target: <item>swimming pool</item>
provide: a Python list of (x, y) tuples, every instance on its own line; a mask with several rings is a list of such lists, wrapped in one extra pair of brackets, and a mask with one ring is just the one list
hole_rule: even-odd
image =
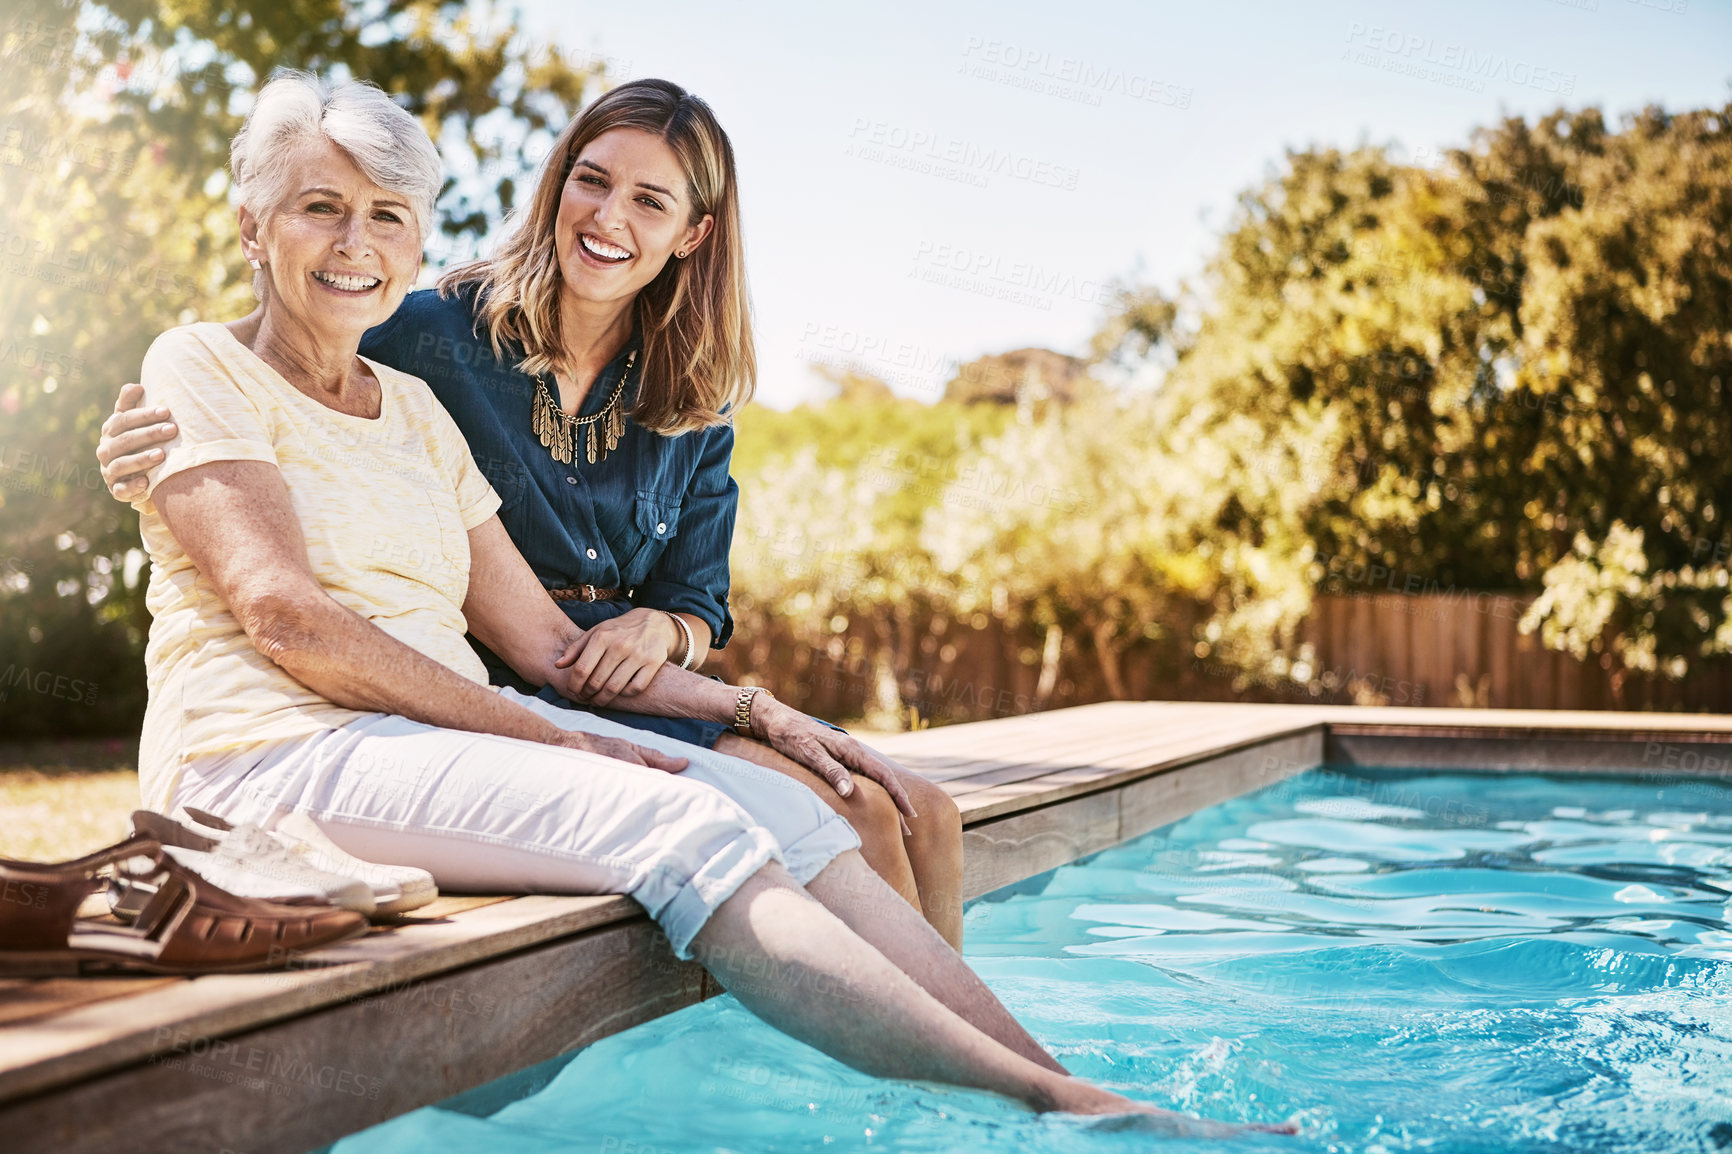
[[(1633, 778), (1319, 770), (1307, 772), (979, 900), (968, 911), (969, 959), (1009, 1006), (1074, 1071), (1134, 1097), (1224, 1120), (1303, 1119), (1303, 1136), (1158, 1143), (1164, 1148), (1303, 1151), (1732, 1150), (1732, 940), (1724, 909), (1732, 883), (1732, 789), (1710, 781), (1660, 785)], [(340, 1154), (728, 1151), (1013, 1149), (1061, 1153), (1151, 1149), (1149, 1136), (1101, 1132), (1073, 1119), (1038, 1117), (982, 1093), (868, 1079), (773, 1031), (725, 996), (672, 1014), (445, 1104), (406, 1115), (336, 1143)]]

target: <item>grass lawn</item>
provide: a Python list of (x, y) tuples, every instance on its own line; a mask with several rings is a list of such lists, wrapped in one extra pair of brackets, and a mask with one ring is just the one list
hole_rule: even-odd
[(52, 862), (79, 856), (118, 841), (130, 831), (129, 814), (140, 806), (134, 747), (117, 741), (36, 743), (30, 746), (0, 746), (0, 856), (16, 860)]

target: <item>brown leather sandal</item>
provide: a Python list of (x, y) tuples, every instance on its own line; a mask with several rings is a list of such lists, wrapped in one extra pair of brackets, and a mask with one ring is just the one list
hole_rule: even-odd
[[(0, 977), (37, 977), (119, 972), (185, 975), (263, 969), (286, 965), (310, 949), (365, 934), (368, 921), (360, 914), (331, 907), (290, 906), (232, 895), (174, 862), (154, 836), (136, 834), (122, 842), (72, 862), (45, 864), (0, 860)], [(122, 878), (152, 883), (157, 891), (130, 926), (76, 916), (83, 900), (106, 883), (100, 870), (111, 865)], [(148, 859), (150, 867), (136, 871), (129, 867), (140, 859)]]

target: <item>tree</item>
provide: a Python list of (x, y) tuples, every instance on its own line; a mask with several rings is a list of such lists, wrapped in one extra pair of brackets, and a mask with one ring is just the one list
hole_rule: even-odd
[[(1168, 395), (1103, 397), (1016, 424), (965, 457), (952, 484), (926, 514), (923, 539), (956, 614), (987, 613), (1008, 631), (1031, 625), (1043, 635), (1040, 703), (1049, 700), (1067, 637), (1085, 637), (1109, 696), (1130, 697), (1122, 659), (1129, 646), (1150, 639), (1235, 673), (1260, 670), (1290, 651), (1309, 600), (1303, 573), (1308, 542), (1299, 515), (1308, 492), (1288, 461), (1264, 459), (1261, 432), (1248, 417), (1201, 421), (1176, 409)], [(1258, 533), (1223, 533), (1220, 526), (1253, 517)]]
[[(788, 676), (787, 660), (818, 678), (846, 682), (864, 698), (868, 720), (875, 726), (896, 725), (903, 709), (899, 680), (912, 668), (929, 622), (958, 612), (922, 538), (923, 520), (977, 444), (1002, 430), (1011, 414), (998, 406), (930, 405), (904, 399), (873, 397), (875, 390), (859, 389), (856, 397), (781, 413), (753, 405), (739, 417), (733, 470), (741, 485), (740, 509), (731, 556), (736, 639), (727, 652), (728, 667), (740, 680)], [(780, 690), (797, 699), (799, 687), (781, 680)], [(796, 653), (777, 652), (777, 645), (790, 645)]]
[(429, 248), (436, 260), (462, 255), (513, 206), (518, 183), (580, 104), (600, 72), (519, 36), (504, 15), (487, 24), (461, 4), (436, 0), (274, 0), (113, 0), (109, 4), (15, 0), (0, 49), (0, 199), (6, 204), (0, 301), (0, 536), (0, 729), (8, 735), (135, 732), (144, 702), (142, 646), (147, 623), (135, 513), (107, 498), (94, 464), (97, 427), (157, 332), (191, 319), (237, 316), (251, 306), (225, 174), (228, 141), (243, 119), (251, 94), (280, 62), (336, 78), (367, 78), (401, 99), (426, 124), (446, 159), (450, 178), (439, 202), (439, 231)]
[(1088, 363), (1082, 359), (1041, 348), (1025, 348), (981, 357), (959, 366), (955, 376), (946, 384), (944, 400), (965, 404), (986, 403), (1017, 405), (1073, 404), (1097, 391), (1098, 387), (1088, 375)]
[(1437, 171), (1394, 164), (1380, 148), (1290, 153), (1284, 169), (1245, 196), (1201, 287), (1175, 303), (1153, 294), (1132, 295), (1101, 333), (1100, 355), (1123, 362), (1165, 357), (1164, 400), (1185, 435), (1237, 446), (1216, 533), (1231, 548), (1284, 529), (1278, 495), (1258, 474), (1286, 476), (1308, 495), (1291, 511), (1312, 556), (1311, 581), (1322, 589), (1342, 567), (1381, 572), (1406, 592), (1476, 588), (1544, 592), (1524, 625), (1583, 657), (1603, 652), (1609, 668), (1684, 674), (1695, 660), (1732, 649), (1724, 516), (1732, 494), (1732, 422), (1723, 396), (1732, 361), (1732, 106), (1674, 115), (1650, 108), (1611, 131), (1596, 108), (1483, 129)]
[[(1682, 676), (1703, 656), (1732, 652), (1732, 594), (1728, 590), (1727, 510), (1732, 507), (1732, 423), (1725, 390), (1732, 377), (1732, 110), (1728, 107), (1673, 116), (1648, 108), (1614, 135), (1600, 137), (1591, 123), (1570, 152), (1569, 178), (1581, 202), (1532, 226), (1521, 254), (1527, 271), (1515, 387), (1560, 402), (1552, 433), (1527, 450), (1552, 535), (1543, 580), (1545, 591), (1525, 624), (1539, 627), (1548, 643), (1583, 655), (1603, 651), (1625, 669)], [(1587, 607), (1610, 600), (1605, 614)]]

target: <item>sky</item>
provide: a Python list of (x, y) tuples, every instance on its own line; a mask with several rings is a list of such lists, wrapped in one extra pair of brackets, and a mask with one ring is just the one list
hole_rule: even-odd
[(523, 29), (582, 59), (603, 58), (612, 80), (657, 76), (677, 82), (711, 104), (737, 151), (760, 369), (758, 400), (781, 408), (823, 395), (815, 364), (878, 375), (902, 395), (935, 401), (959, 362), (1028, 345), (1084, 354), (1118, 283), (1150, 283), (1170, 292), (1199, 275), (1241, 193), (1267, 179), (1289, 148), (1385, 144), (1401, 159), (1431, 164), (1479, 125), (1597, 104), (1612, 118), (1652, 103), (1674, 110), (1732, 101), (1732, 0), (1192, 0), (993, 2), (874, 0), (871, 4), (714, 0), (625, 5), (576, 0), (524, 0)]

